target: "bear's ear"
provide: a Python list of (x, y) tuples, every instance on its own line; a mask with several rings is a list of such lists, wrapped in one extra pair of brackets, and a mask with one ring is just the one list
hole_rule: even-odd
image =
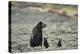
[(42, 24), (41, 20), (38, 24)]
[(42, 23), (41, 20), (37, 25), (37, 27), (41, 27)]

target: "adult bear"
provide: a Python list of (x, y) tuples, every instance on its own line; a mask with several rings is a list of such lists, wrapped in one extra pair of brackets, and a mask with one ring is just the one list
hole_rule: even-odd
[(49, 45), (45, 37), (43, 37), (42, 29), (46, 27), (47, 25), (43, 23), (40, 21), (33, 29), (32, 34), (30, 40), (30, 46), (32, 47), (41, 46), (41, 48), (44, 44), (45, 48), (47, 48), (49, 47)]

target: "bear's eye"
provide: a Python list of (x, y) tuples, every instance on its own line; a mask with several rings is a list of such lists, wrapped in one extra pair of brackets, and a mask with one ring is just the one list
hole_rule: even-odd
[(46, 27), (47, 25), (46, 24), (42, 24), (42, 27)]

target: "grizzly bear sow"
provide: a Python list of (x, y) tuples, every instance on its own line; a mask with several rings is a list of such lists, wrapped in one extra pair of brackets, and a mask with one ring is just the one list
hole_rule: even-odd
[(32, 47), (41, 46), (42, 48), (42, 42), (45, 47), (46, 49), (47, 47), (48, 49), (49, 45), (45, 37), (43, 37), (42, 29), (46, 27), (47, 25), (43, 23), (40, 21), (33, 29), (32, 34), (30, 40), (30, 46)]

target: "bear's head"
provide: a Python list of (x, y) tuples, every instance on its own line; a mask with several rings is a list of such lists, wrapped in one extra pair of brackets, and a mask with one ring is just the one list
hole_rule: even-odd
[(37, 25), (37, 27), (42, 29), (46, 27), (48, 25), (46, 24), (45, 24), (40, 21)]

